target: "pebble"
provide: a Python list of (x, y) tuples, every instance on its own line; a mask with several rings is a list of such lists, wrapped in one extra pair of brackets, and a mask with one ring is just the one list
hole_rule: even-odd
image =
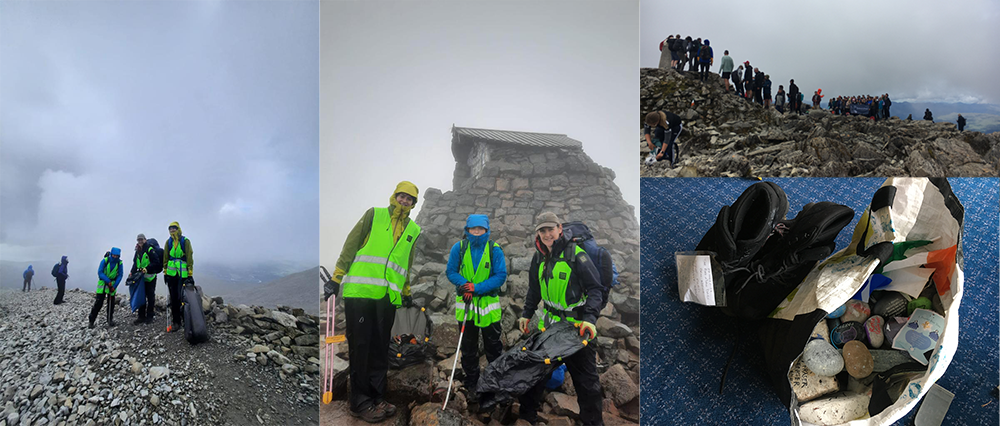
[(886, 321), (884, 328), (885, 339), (889, 342), (893, 341), (898, 333), (908, 321), (908, 317), (895, 317)]
[(907, 303), (907, 314), (911, 316), (916, 309), (921, 309), (932, 310), (932, 304), (931, 300), (925, 297), (919, 297)]
[(841, 317), (845, 312), (847, 308), (846, 305), (841, 305), (841, 306), (832, 312), (827, 315), (826, 318), (830, 319), (837, 318)]
[(844, 367), (844, 359), (830, 343), (822, 339), (812, 339), (806, 345), (802, 357), (803, 361), (809, 369), (818, 375), (823, 376), (833, 376), (840, 372)]
[(152, 395), (150, 398), (150, 403), (154, 406), (158, 406), (160, 402), (160, 400), (159, 396), (155, 395)]
[(877, 301), (872, 309), (872, 314), (880, 316), (884, 318), (889, 318), (906, 315), (907, 309), (906, 309), (909, 298), (901, 293), (893, 291), (884, 291), (878, 293)]
[(170, 372), (168, 367), (162, 367), (159, 366), (155, 367), (150, 367), (149, 372), (150, 381), (155, 381), (161, 378), (168, 376)]
[(843, 347), (846, 342), (862, 339), (864, 335), (864, 325), (858, 322), (851, 321), (842, 323), (832, 330), (830, 343), (839, 348)]
[(871, 315), (871, 311), (867, 303), (857, 300), (851, 299), (844, 305), (846, 308), (844, 314), (839, 318), (843, 323), (850, 322), (856, 322), (863, 323)]
[(860, 379), (867, 377), (873, 372), (874, 366), (874, 360), (868, 348), (862, 343), (855, 340), (847, 342), (844, 346), (843, 355), (844, 364), (849, 374), (854, 377)]
[(867, 339), (871, 348), (878, 348), (882, 346), (885, 340), (883, 329), (885, 323), (882, 317), (877, 315), (874, 315), (867, 320), (864, 325)]
[(799, 413), (801, 420), (811, 423), (824, 426), (837, 425), (861, 418), (867, 414), (870, 397), (864, 394), (858, 394), (846, 392), (841, 392), (830, 397), (807, 402), (799, 407)]

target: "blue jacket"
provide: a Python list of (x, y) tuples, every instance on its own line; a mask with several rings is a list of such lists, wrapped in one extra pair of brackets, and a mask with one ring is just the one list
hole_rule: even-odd
[(30, 272), (32, 276), (34, 273), (33, 268), (32, 270), (32, 265), (29, 265), (27, 269), (23, 272), (23, 279), (28, 279), (29, 273)]
[[(473, 214), (468, 217), (465, 231), (465, 237), (469, 242), (469, 248), (474, 267), (478, 267), (490, 235), (489, 218), (485, 215)], [(484, 281), (475, 285), (475, 295), (482, 295), (490, 293), (500, 288), (507, 279), (507, 271), (504, 252), (499, 246), (494, 245), (491, 254), (491, 260), (492, 264), (490, 277)], [(462, 264), (461, 251), (461, 242), (456, 242), (451, 249), (447, 269), (448, 279), (457, 287), (464, 285), (467, 281), (461, 274), (460, 269)], [(473, 236), (468, 232), (468, 228), (478, 226), (486, 228), (487, 232), (480, 236)]]
[[(120, 249), (116, 247), (111, 249), (111, 255), (118, 255), (119, 259), (115, 259), (112, 257), (107, 257), (113, 262), (118, 262), (118, 273), (112, 287), (117, 288), (123, 276), (126, 272), (123, 267), (120, 257)], [(111, 279), (105, 275), (104, 271), (106, 266), (105, 259), (102, 259), (99, 265), (98, 274), (100, 280), (107, 283), (111, 281)]]
[(57, 273), (61, 275), (63, 279), (67, 279), (68, 277), (68, 261), (67, 256), (62, 256), (60, 261), (61, 265)]

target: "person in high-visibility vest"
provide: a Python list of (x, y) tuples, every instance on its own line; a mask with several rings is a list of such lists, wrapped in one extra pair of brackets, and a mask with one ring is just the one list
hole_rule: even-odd
[(144, 323), (152, 323), (155, 307), (155, 290), (157, 275), (157, 271), (161, 270), (162, 260), (159, 256), (156, 249), (148, 242), (143, 233), (137, 234), (137, 243), (130, 275), (140, 271), (144, 274), (143, 279), (144, 291), (146, 303), (138, 308), (138, 317), (132, 324), (137, 325)]
[(170, 299), (170, 307), (172, 320), (166, 332), (173, 332), (179, 330), (182, 322), (181, 305), (181, 288), (184, 278), (193, 277), (193, 251), (190, 239), (183, 235), (178, 222), (172, 222), (168, 228), (170, 236), (164, 247), (164, 254), (162, 259), (164, 278), (168, 288)]
[(115, 303), (116, 290), (124, 274), (122, 263), (120, 257), (121, 250), (114, 246), (109, 253), (102, 260), (99, 265), (98, 272), (99, 281), (97, 285), (95, 302), (92, 308), (89, 318), (89, 328), (94, 328), (96, 319), (105, 299), (108, 301), (107, 313), (108, 327), (113, 327), (115, 324), (113, 320), (113, 314)]
[(388, 349), (397, 306), (410, 305), (409, 278), (416, 241), (420, 234), (420, 227), (408, 217), (417, 200), (418, 190), (414, 184), (404, 181), (399, 183), (390, 198), (390, 205), (386, 208), (370, 207), (348, 235), (333, 273), (332, 285), (325, 288), (335, 295), (342, 286), (347, 329), (346, 334), (349, 351), (350, 398), (349, 414), (370, 423), (376, 423), (396, 415), (397, 408), (385, 400), (386, 378), (389, 366)]
[[(579, 327), (581, 336), (587, 339), (595, 339), (597, 334), (594, 324), (599, 313), (603, 294), (599, 271), (584, 250), (563, 234), (562, 220), (552, 212), (543, 212), (536, 219), (535, 253), (530, 264), (529, 285), (522, 316), (517, 323), (524, 334), (529, 332), (528, 324), (540, 302), (545, 302), (538, 328), (543, 329), (545, 325), (560, 321), (570, 321)], [(572, 378), (580, 409), (580, 418), (584, 425), (602, 425), (602, 391), (597, 370), (595, 351), (590, 344), (563, 360)], [(520, 404), (520, 418), (534, 424), (537, 420), (537, 411), (545, 386), (544, 379), (519, 398)]]
[[(507, 277), (505, 257), (502, 248), (490, 239), (489, 217), (481, 214), (470, 214), (467, 219), (464, 239), (454, 244), (451, 249), (447, 267), (447, 277), (456, 287), (456, 318), (460, 325), (465, 321), (466, 329), (461, 344), (462, 355), (461, 360), (469, 402), (478, 403), (478, 395), (475, 391), (480, 372), (479, 335), (482, 335), (484, 351), (488, 362), (492, 362), (501, 355), (503, 348), (501, 340), (501, 311), (499, 292)], [(468, 303), (471, 309), (464, 309)]]

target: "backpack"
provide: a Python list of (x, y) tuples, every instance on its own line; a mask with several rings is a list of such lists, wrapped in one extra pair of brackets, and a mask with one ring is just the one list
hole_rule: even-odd
[[(603, 297), (601, 308), (602, 310), (607, 305), (611, 289), (619, 284), (618, 280), (619, 274), (609, 251), (598, 245), (587, 225), (579, 221), (564, 223), (563, 225), (564, 233), (568, 228), (571, 241), (584, 250), (588, 256), (595, 264), (601, 276), (601, 282), (603, 289)], [(607, 271), (606, 265), (610, 265), (610, 272)]]
[(53, 267), (51, 273), (52, 276), (58, 278), (59, 276), (59, 271), (61, 264), (62, 263), (56, 263)]
[[(464, 237), (460, 242), (459, 263), (461, 269), (461, 263), (464, 256), (469, 247), (470, 242)], [(492, 294), (490, 296), (506, 295), (505, 288), (506, 281)], [(490, 250), (491, 261), (492, 263), (492, 253), (493, 247), (497, 246), (496, 243), (489, 239), (484, 250)], [(489, 266), (492, 268), (492, 265)]]
[(702, 46), (700, 49), (700, 57), (703, 61), (707, 61), (706, 62), (712, 58), (712, 50), (710, 46)]
[(155, 251), (156, 259), (153, 259), (150, 265), (147, 269), (147, 273), (154, 274), (162, 272), (163, 267), (163, 263), (164, 249), (160, 247), (156, 239), (152, 238), (147, 240), (147, 241), (154, 250)]

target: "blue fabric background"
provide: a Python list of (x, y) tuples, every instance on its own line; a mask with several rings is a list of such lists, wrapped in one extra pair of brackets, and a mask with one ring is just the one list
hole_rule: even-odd
[[(754, 333), (747, 333), (729, 370), (723, 395), (718, 392), (723, 369), (739, 332), (746, 332), (734, 318), (727, 317), (717, 309), (679, 301), (674, 251), (692, 250), (715, 220), (721, 206), (731, 204), (754, 180), (731, 178), (642, 178), (641, 183), (641, 343), (641, 419), (643, 424), (732, 425), (790, 425), (787, 410), (777, 397), (765, 375), (763, 357)], [(993, 178), (953, 178), (948, 180), (966, 212), (962, 239), (965, 271), (964, 294), (960, 309), (961, 332), (960, 345), (950, 366), (938, 384), (956, 395), (943, 423), (947, 425), (998, 425), (998, 404), (990, 391), (998, 386), (998, 299), (998, 234), (1000, 230), (998, 188), (1000, 180)], [(769, 178), (787, 192), (790, 219), (808, 202), (833, 201), (855, 209), (855, 219), (838, 235), (836, 251), (847, 245), (859, 217), (885, 178)], [(910, 425), (916, 409), (895, 424)]]

